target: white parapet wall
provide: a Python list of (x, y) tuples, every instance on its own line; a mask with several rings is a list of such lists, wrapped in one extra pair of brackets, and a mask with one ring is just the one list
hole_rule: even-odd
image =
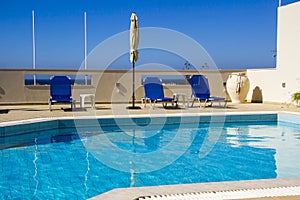
[(292, 94), (300, 90), (300, 2), (298, 2), (283, 6), (278, 8), (277, 44), (277, 52), (276, 69), (254, 70), (247, 70), (247, 73), (250, 80), (250, 89), (247, 98), (248, 101), (252, 101), (261, 93), (262, 100), (265, 102), (290, 103)]
[[(72, 86), (72, 96), (78, 103), (80, 94), (95, 94), (95, 99), (97, 103), (118, 103), (131, 101), (132, 97), (132, 70), (88, 70), (84, 71), (76, 70), (66, 70), (44, 69), (35, 70), (31, 69), (0, 69), (0, 104), (23, 104), (41, 103), (46, 104), (48, 100), (50, 91), (49, 85), (25, 85), (24, 76), (28, 74), (45, 75), (57, 75), (80, 76), (87, 75), (91, 76), (91, 84), (85, 85), (76, 84)], [(189, 75), (196, 74), (202, 74), (208, 77), (210, 89), (213, 96), (221, 96), (226, 97), (226, 92), (224, 86), (229, 74), (239, 72), (237, 73), (245, 72), (245, 70), (208, 70), (204, 71), (188, 70), (169, 71), (155, 70), (138, 70), (135, 74), (135, 96), (137, 101), (140, 101), (144, 94), (142, 82), (142, 77), (145, 76)], [(164, 85), (165, 95), (171, 97), (175, 93), (184, 93), (190, 97), (191, 91), (190, 85), (186, 84), (184, 85)]]

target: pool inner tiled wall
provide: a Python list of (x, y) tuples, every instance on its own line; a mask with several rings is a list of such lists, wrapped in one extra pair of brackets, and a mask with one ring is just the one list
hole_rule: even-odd
[(230, 115), (211, 115), (189, 116), (165, 116), (149, 118), (150, 117), (118, 118), (104, 118), (96, 119), (98, 118), (84, 119), (58, 119), (39, 122), (29, 123), (23, 123), (21, 124), (4, 126), (0, 127), (0, 137), (5, 137), (9, 136), (30, 133), (45, 130), (57, 128), (71, 128), (78, 127), (76, 128), (93, 126), (97, 125), (102, 127), (106, 126), (125, 125), (134, 125), (145, 126), (149, 124), (160, 124), (163, 122), (167, 124), (195, 123), (220, 123), (251, 122), (276, 122), (278, 121), (283, 122), (300, 123), (300, 118), (299, 116), (283, 114), (246, 114), (242, 115), (238, 114), (232, 114)]

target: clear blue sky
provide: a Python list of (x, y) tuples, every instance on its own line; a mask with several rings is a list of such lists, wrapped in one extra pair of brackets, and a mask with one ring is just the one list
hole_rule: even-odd
[[(128, 30), (131, 12), (135, 11), (138, 15), (140, 27), (161, 27), (178, 31), (192, 38), (204, 47), (211, 56), (219, 68), (227, 69), (238, 68), (275, 67), (275, 60), (272, 56), (272, 50), (276, 49), (277, 9), (279, 0), (127, 0), (112, 0), (106, 1), (96, 0), (0, 0), (0, 68), (20, 67), (27, 68), (32, 68), (32, 42), (31, 11), (35, 9), (37, 64), (37, 68), (79, 68), (84, 58), (83, 27), (83, 12), (87, 11), (88, 39), (88, 48), (89, 52), (101, 42), (115, 34)], [(127, 58), (113, 67), (129, 69), (131, 65)], [(183, 63), (175, 63), (170, 60), (162, 64), (183, 66)], [(283, 6), (296, 0), (282, 0)], [(168, 57), (165, 52), (155, 57)], [(154, 62), (161, 62), (153, 56)]]

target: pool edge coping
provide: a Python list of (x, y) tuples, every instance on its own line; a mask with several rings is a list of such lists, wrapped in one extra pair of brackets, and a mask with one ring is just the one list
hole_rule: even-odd
[[(209, 113), (211, 112), (199, 113), (175, 113), (153, 114), (142, 114), (120, 115), (83, 116), (74, 116), (52, 117), (37, 118), (13, 121), (5, 122), (0, 122), (0, 137), (4, 137), (13, 135), (17, 135), (25, 133), (30, 133), (34, 131), (39, 131), (46, 130), (50, 128), (73, 128), (71, 127), (81, 128), (89, 126), (109, 126), (117, 124), (120, 125), (135, 125), (140, 124), (143, 126), (149, 124), (149, 118), (167, 118), (166, 123), (170, 124), (187, 123), (197, 123), (201, 122), (208, 123), (208, 122), (219, 123), (246, 121), (250, 122), (261, 121), (272, 121), (292, 123), (297, 125), (300, 124), (298, 118), (300, 114), (294, 112), (276, 111), (249, 111), (245, 112), (217, 112)], [(154, 124), (158, 122), (153, 122)]]
[[(123, 200), (133, 200), (143, 196), (164, 195), (178, 194), (197, 193), (211, 193), (222, 192), (229, 191), (227, 192), (238, 191), (244, 192), (243, 191), (259, 189), (274, 188), (282, 188), (300, 186), (300, 178), (276, 178), (272, 179), (268, 179), (246, 180), (237, 181), (215, 182), (202, 183), (190, 184), (178, 184), (172, 185), (152, 186), (146, 187), (124, 188), (117, 188), (96, 196), (90, 198), (90, 200), (122, 199)], [(280, 197), (280, 195), (276, 195), (276, 197)], [(262, 198), (261, 196), (257, 198)], [(245, 195), (245, 199), (247, 198)]]
[(19, 120), (4, 122), (0, 122), (0, 127), (20, 125), (35, 123), (59, 120), (68, 120), (89, 119), (102, 119), (123, 118), (136, 118), (157, 117), (187, 117), (208, 116), (224, 116), (237, 115), (258, 114), (279, 114), (281, 113), (292, 114), (300, 116), (300, 114), (295, 112), (277, 111), (248, 111), (246, 112), (215, 112), (211, 113), (207, 112), (203, 113), (177, 113), (155, 114), (142, 114), (120, 115), (113, 115), (91, 116), (75, 116), (69, 117), (71, 116), (59, 117), (51, 117), (35, 118), (31, 119)]

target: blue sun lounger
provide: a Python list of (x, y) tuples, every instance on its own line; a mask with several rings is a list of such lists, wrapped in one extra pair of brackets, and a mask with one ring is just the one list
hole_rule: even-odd
[(71, 105), (72, 111), (75, 107), (75, 101), (72, 97), (71, 92), (71, 81), (69, 77), (65, 76), (54, 76), (50, 78), (50, 97), (48, 101), (49, 105), (49, 109), (51, 112), (51, 105), (55, 104), (56, 103), (70, 103)]
[(196, 99), (199, 103), (200, 108), (201, 106), (201, 101), (204, 101), (204, 107), (205, 107), (207, 102), (210, 102), (210, 106), (212, 106), (213, 102), (219, 102), (220, 107), (222, 102), (224, 103), (224, 107), (226, 107), (227, 102), (225, 98), (221, 97), (216, 97), (210, 96), (210, 90), (208, 80), (204, 75), (192, 75), (190, 79), (190, 83), (192, 91), (192, 107)]
[(152, 103), (154, 103), (161, 102), (163, 103), (163, 107), (166, 107), (168, 102), (172, 103), (173, 108), (174, 107), (174, 103), (178, 108), (177, 100), (173, 98), (167, 97), (164, 96), (164, 92), (162, 82), (160, 78), (156, 77), (146, 77), (143, 82), (144, 86), (145, 97), (142, 100), (142, 102), (146, 102), (149, 101), (150, 103), (150, 108), (154, 108), (152, 107)]

